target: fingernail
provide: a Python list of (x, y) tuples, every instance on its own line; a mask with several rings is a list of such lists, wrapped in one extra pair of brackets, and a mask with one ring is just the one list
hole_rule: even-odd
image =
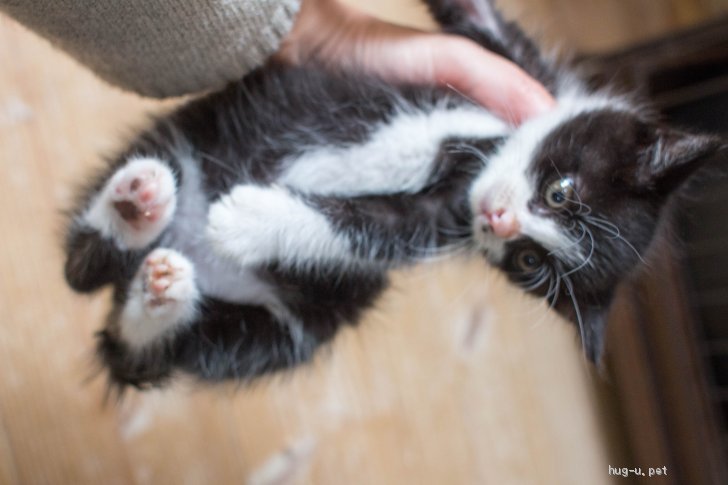
[(550, 93), (545, 92), (543, 93), (538, 93), (534, 98), (534, 102), (533, 104), (535, 112), (534, 114), (542, 114), (546, 112), (550, 111), (555, 108), (556, 104), (556, 100), (552, 97)]
[(538, 116), (553, 110), (556, 105), (556, 101), (549, 93), (542, 89), (536, 88), (531, 88), (526, 95), (521, 98), (519, 105), (521, 109), (515, 110), (511, 118), (511, 122), (515, 127), (532, 118)]

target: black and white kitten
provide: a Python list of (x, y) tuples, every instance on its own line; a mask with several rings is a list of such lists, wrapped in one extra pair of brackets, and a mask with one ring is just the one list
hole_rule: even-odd
[(686, 134), (658, 125), (629, 99), (587, 90), (575, 77), (547, 60), (515, 24), (505, 22), (488, 0), (429, 0), (430, 9), (445, 31), (465, 36), (509, 58), (545, 84), (557, 98), (558, 108), (513, 129), (482, 108), (452, 93), (428, 88), (394, 88), (372, 79), (331, 74), (315, 67), (295, 68), (271, 64), (220, 91), (190, 103), (145, 132), (81, 194), (68, 231), (66, 277), (72, 288), (86, 293), (112, 283), (115, 303), (99, 341), (99, 353), (115, 384), (160, 385), (178, 369), (208, 379), (247, 379), (306, 360), (344, 324), (354, 324), (385, 287), (387, 268), (418, 261), (454, 246), (477, 250), (526, 290), (545, 297), (557, 311), (578, 324), (588, 356), (597, 359), (602, 347), (605, 316), (618, 283), (636, 267), (652, 239), (663, 207), (672, 192), (720, 145), (714, 138)]

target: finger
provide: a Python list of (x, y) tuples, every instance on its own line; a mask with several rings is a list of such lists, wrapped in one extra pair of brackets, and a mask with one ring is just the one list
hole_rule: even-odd
[(441, 35), (435, 35), (440, 39), (433, 39), (432, 49), (432, 74), (436, 83), (446, 86), (450, 86), (467, 97), (484, 106), (511, 124), (518, 125), (529, 118), (548, 111), (555, 106), (555, 100), (546, 88), (513, 63), (482, 48), (470, 40)]

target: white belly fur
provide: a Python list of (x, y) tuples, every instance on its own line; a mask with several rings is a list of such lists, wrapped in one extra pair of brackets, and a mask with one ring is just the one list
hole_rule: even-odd
[(508, 129), (502, 121), (484, 110), (473, 106), (466, 105), (451, 109), (435, 109), (429, 112), (403, 110), (392, 119), (375, 130), (366, 142), (346, 147), (335, 146), (314, 148), (284, 164), (289, 167), (280, 178), (279, 183), (304, 193), (313, 193), (321, 195), (351, 196), (400, 192), (415, 193), (424, 187), (432, 171), (432, 165), (443, 140), (452, 137), (490, 138), (505, 135)]
[[(281, 184), (302, 192), (324, 195), (350, 196), (381, 193), (407, 192), (414, 193), (423, 188), (432, 170), (432, 164), (443, 140), (450, 137), (471, 137), (488, 138), (505, 135), (508, 129), (504, 123), (484, 110), (471, 106), (462, 106), (451, 109), (435, 109), (429, 112), (403, 111), (392, 120), (378, 128), (365, 143), (344, 147), (317, 147), (286, 163), (289, 167), (279, 180)], [(275, 291), (257, 276), (254, 268), (246, 268), (216, 254), (205, 238), (209, 205), (201, 186), (202, 176), (197, 163), (187, 153), (180, 153), (179, 160), (183, 173), (183, 184), (178, 190), (178, 206), (172, 225), (163, 238), (161, 246), (175, 249), (189, 258), (194, 263), (198, 287), (203, 294), (231, 302), (277, 305)]]

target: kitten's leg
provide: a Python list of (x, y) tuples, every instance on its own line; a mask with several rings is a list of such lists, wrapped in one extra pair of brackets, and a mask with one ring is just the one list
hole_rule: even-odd
[(466, 104), (448, 109), (438, 106), (428, 111), (398, 109), (388, 121), (377, 126), (368, 136), (368, 140), (346, 147), (337, 147), (324, 146), (309, 150), (294, 161), (277, 179), (277, 183), (302, 193), (342, 197), (352, 197), (375, 194), (416, 193), (424, 189), (452, 157), (451, 148), (474, 141), (491, 140), (506, 135), (509, 130), (505, 123), (486, 111)]
[(176, 336), (186, 333), (198, 317), (201, 297), (194, 281), (194, 268), (186, 258), (173, 250), (159, 248), (148, 254), (125, 293), (115, 295), (122, 303), (113, 310), (106, 328), (99, 334), (98, 353), (110, 376), (111, 382), (120, 386), (129, 385), (140, 387), (148, 385), (158, 385), (171, 376), (174, 366), (174, 344)]
[(197, 313), (197, 306), (200, 296), (194, 280), (194, 270), (190, 261), (180, 254), (170, 249), (158, 248), (148, 254), (137, 273), (129, 288), (127, 299), (119, 315), (118, 328), (120, 339), (134, 351), (140, 351), (164, 338), (170, 337), (178, 329), (193, 321)]
[(117, 281), (124, 281), (131, 277), (130, 269), (137, 266), (142, 255), (135, 252), (122, 252), (112, 241), (101, 236), (98, 231), (79, 221), (74, 221), (69, 230), (66, 240), (66, 250), (65, 277), (69, 285), (75, 290), (81, 292), (92, 292), (105, 285)]
[(159, 236), (172, 218), (176, 205), (176, 186), (174, 177), (169, 167), (158, 159), (152, 158), (136, 158), (130, 160), (115, 172), (92, 202), (82, 219), (91, 227), (99, 231), (102, 236), (114, 240), (121, 249), (133, 249), (145, 247)]
[(321, 346), (332, 340), (342, 325), (356, 324), (362, 313), (372, 306), (377, 297), (386, 285), (385, 273), (372, 270), (342, 272), (339, 267), (306, 272), (277, 270), (268, 275), (276, 288), (286, 289), (279, 293), (281, 307), (274, 309), (252, 306), (237, 305), (215, 300), (207, 300), (202, 309), (203, 318), (187, 331), (181, 333), (175, 341), (175, 363), (179, 368), (208, 380), (234, 379), (247, 381), (267, 373), (292, 367), (307, 362)]
[(275, 261), (289, 267), (306, 266), (334, 262), (341, 264), (375, 261), (386, 263), (400, 263), (426, 257), (439, 247), (466, 240), (469, 235), (467, 209), (456, 202), (457, 195), (435, 191), (417, 194), (402, 194), (348, 198), (296, 195), (281, 187), (262, 187), (242, 184), (211, 206), (208, 218), (207, 236), (215, 251), (232, 259), (241, 265), (263, 265)]
[[(424, 259), (448, 245), (467, 246), (471, 235), (470, 209), (467, 197), (474, 175), (483, 169), (482, 158), (499, 146), (500, 137), (457, 140), (443, 146), (443, 154), (437, 161), (424, 187), (417, 193), (402, 192), (387, 194), (343, 197), (323, 195), (300, 194), (281, 186), (266, 187), (250, 185), (239, 185), (211, 205), (208, 214), (207, 237), (216, 252), (233, 260), (243, 266), (256, 266), (276, 262), (288, 267), (309, 267), (329, 262), (339, 264), (380, 263), (389, 265)], [(464, 144), (482, 156), (475, 156), (459, 147)]]
[(322, 258), (338, 260), (344, 260), (351, 255), (350, 245), (345, 236), (338, 235), (325, 216), (310, 206), (301, 198), (295, 196), (282, 186), (264, 187), (252, 185), (240, 185), (211, 205), (208, 216), (207, 236), (214, 250), (219, 254), (230, 258), (242, 266), (262, 265), (275, 261), (291, 264), (299, 262), (313, 263)]
[(291, 316), (281, 317), (263, 307), (237, 305), (215, 300), (206, 302), (204, 309), (205, 319), (176, 338), (174, 349), (174, 366), (207, 380), (235, 379), (245, 381), (276, 370), (288, 368), (309, 360), (322, 340), (302, 330), (302, 323)]
[(172, 218), (176, 205), (175, 180), (169, 167), (159, 160), (152, 158), (133, 158), (110, 175), (99, 191), (87, 198), (90, 202), (79, 210), (72, 220), (66, 240), (67, 260), (65, 270), (66, 278), (71, 286), (78, 291), (92, 291), (105, 284), (123, 277), (127, 267), (136, 262), (133, 250), (143, 248), (159, 236)]
[[(128, 385), (143, 387), (163, 384), (177, 368), (207, 380), (233, 379), (247, 381), (271, 372), (292, 367), (310, 360), (318, 348), (333, 338), (342, 325), (356, 323), (363, 312), (369, 308), (386, 285), (386, 273), (371, 268), (343, 272), (337, 267), (321, 267), (312, 272), (276, 270), (265, 273), (273, 288), (285, 289), (276, 294), (277, 304), (270, 306), (236, 304), (210, 298), (197, 300), (194, 311), (183, 311), (179, 320), (160, 317), (155, 307), (146, 311), (147, 299), (138, 287), (125, 306), (116, 312), (114, 324), (101, 333), (99, 352), (113, 382), (121, 387)], [(131, 336), (132, 332), (139, 333), (139, 324), (147, 326), (156, 325), (162, 330), (150, 336)], [(141, 269), (139, 282), (155, 275), (154, 270)], [(160, 298), (167, 305), (170, 294)], [(183, 324), (191, 319), (193, 324)], [(152, 316), (145, 314), (151, 309)]]

